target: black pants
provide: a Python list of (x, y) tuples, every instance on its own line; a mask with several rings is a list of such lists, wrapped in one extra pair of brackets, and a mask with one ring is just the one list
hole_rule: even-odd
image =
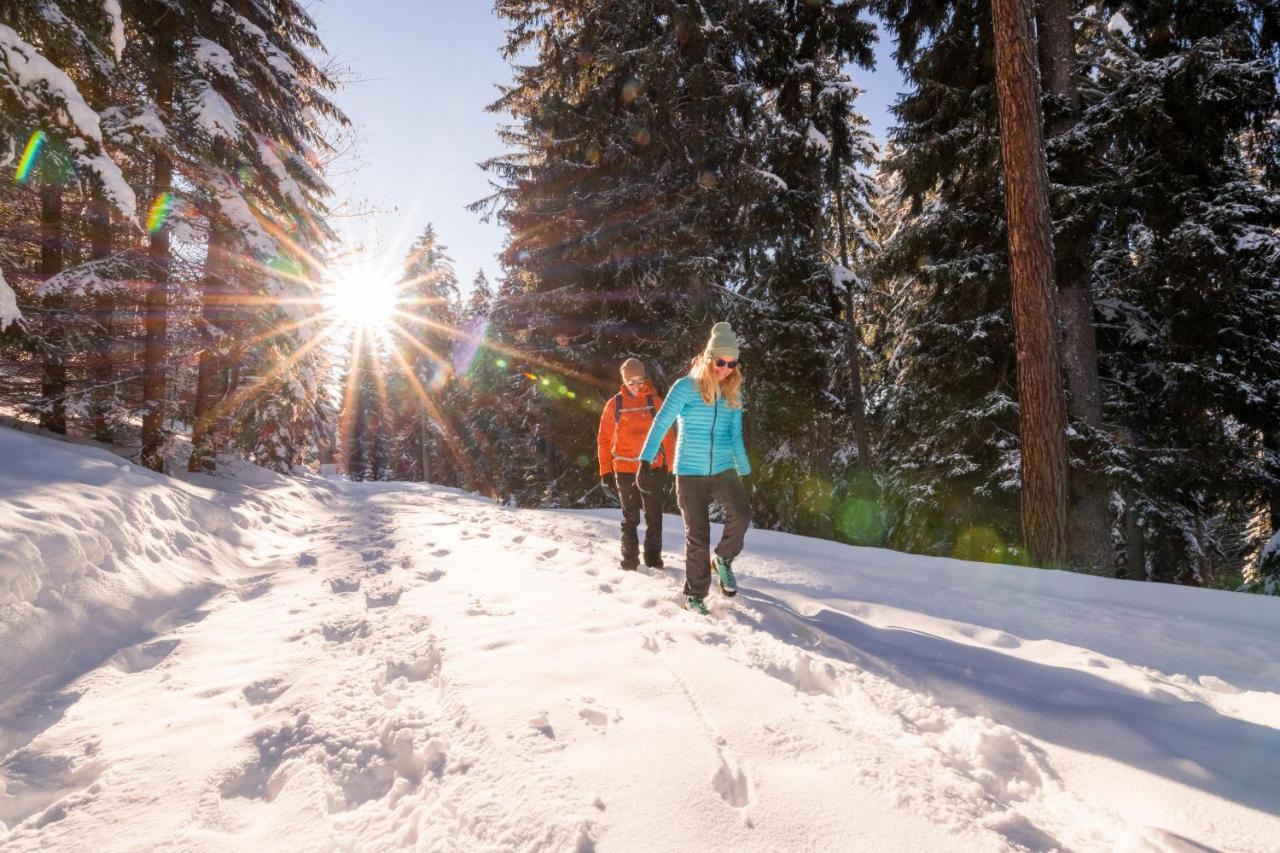
[(678, 503), (683, 516), (686, 536), (686, 578), (684, 594), (705, 597), (710, 588), (710, 533), (709, 510), (712, 500), (719, 502), (726, 509), (723, 535), (715, 550), (716, 554), (730, 561), (742, 551), (745, 534), (751, 520), (751, 507), (743, 484), (736, 471), (731, 470), (710, 476), (676, 476), (676, 486)]
[(626, 565), (635, 566), (639, 559), (638, 527), (642, 508), (644, 513), (645, 529), (644, 553), (646, 563), (653, 563), (660, 560), (662, 548), (662, 501), (665, 488), (659, 488), (649, 493), (641, 492), (636, 485), (636, 474), (616, 472), (615, 479), (622, 508), (621, 541), (622, 562)]

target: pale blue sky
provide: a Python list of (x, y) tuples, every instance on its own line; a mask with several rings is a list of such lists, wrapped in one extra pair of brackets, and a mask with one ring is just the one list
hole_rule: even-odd
[[(333, 181), (340, 197), (374, 204), (381, 212), (374, 217), (339, 221), (340, 228), (353, 240), (399, 257), (423, 226), (432, 221), (454, 260), (464, 292), (481, 267), (492, 281), (501, 273), (495, 256), (502, 248), (504, 232), (496, 223), (485, 224), (464, 206), (490, 193), (487, 177), (475, 164), (502, 151), (495, 130), (504, 117), (484, 112), (496, 95), (495, 85), (509, 81), (510, 71), (498, 52), (504, 40), (504, 23), (493, 14), (489, 0), (324, 0), (312, 6), (321, 34), (334, 59), (356, 79), (335, 98), (358, 128), (359, 146)], [(855, 83), (868, 91), (858, 103), (881, 142), (891, 119), (887, 111), (901, 84), (889, 54), (890, 45), (880, 44), (875, 74), (854, 70)]]

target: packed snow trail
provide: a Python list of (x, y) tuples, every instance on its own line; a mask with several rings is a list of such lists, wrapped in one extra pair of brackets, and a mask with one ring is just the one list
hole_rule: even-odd
[(740, 565), (741, 594), (731, 602), (712, 592), (710, 619), (681, 608), (678, 517), (666, 518), (667, 572), (617, 570), (614, 513), (512, 510), (452, 490), (405, 484), (353, 484), (279, 478), (243, 465), (230, 477), (175, 482), (128, 466), (107, 452), (0, 431), (0, 548), (23, 559), (0, 563), (6, 585), (0, 640), (36, 636), (0, 672), (0, 847), (6, 850), (832, 850), (1265, 850), (1280, 836), (1280, 647), (1275, 600), (909, 556), (753, 530)]

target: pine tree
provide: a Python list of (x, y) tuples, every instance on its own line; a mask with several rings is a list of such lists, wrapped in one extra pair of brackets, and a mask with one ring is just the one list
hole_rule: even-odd
[[(518, 298), (521, 329), (499, 330), (513, 340), (527, 373), (540, 379), (513, 393), (536, 431), (547, 501), (577, 500), (592, 488), (593, 418), (577, 399), (611, 395), (616, 362), (631, 354), (647, 362), (661, 386), (684, 372), (714, 319), (738, 319), (751, 357), (760, 443), (779, 444), (776, 471), (763, 459), (762, 477), (778, 489), (758, 517), (763, 521), (789, 503), (784, 443), (797, 424), (778, 419), (787, 406), (819, 412), (829, 436), (834, 428), (827, 367), (843, 337), (825, 244), (832, 107), (852, 94), (838, 68), (849, 58), (868, 63), (872, 31), (851, 5), (763, 4), (729, 0), (696, 4), (605, 2), (585, 6), (563, 3), (564, 15), (543, 15), (545, 3), (510, 0), (497, 7), (512, 23), (506, 53), (511, 58), (536, 41), (538, 62), (518, 69), (515, 83), (494, 106), (517, 119), (504, 138), (519, 154), (488, 163), (503, 185), (491, 201), (512, 233), (503, 261)], [(806, 448), (803, 471), (826, 468), (824, 448)]]
[(469, 460), (455, 416), (458, 388), (454, 356), (456, 343), (466, 337), (460, 326), (460, 297), (453, 263), (432, 224), (428, 224), (409, 249), (399, 290), (399, 316), (406, 324), (394, 326), (388, 384), (392, 420), (389, 427), (397, 477), (454, 486), (469, 482)]
[(999, 169), (999, 143), (994, 90), (994, 57), (989, 3), (928, 0), (889, 4), (883, 10), (898, 44), (897, 59), (911, 88), (893, 108), (898, 120), (884, 166), (902, 206), (887, 203), (890, 223), (873, 279), (883, 331), (877, 342), (878, 375), (874, 393), (881, 436), (879, 460), (885, 468), (890, 546), (904, 550), (998, 561), (1022, 559), (1018, 547), (1019, 444), (1010, 288)]
[[(1086, 29), (1089, 82), (1077, 137), (1081, 146), (1106, 152), (1091, 183), (1091, 213), (1098, 210), (1092, 256), (1103, 319), (1099, 340), (1109, 420), (1122, 424), (1124, 441), (1109, 460), (1122, 481), (1135, 528), (1129, 547), (1141, 550), (1140, 576), (1204, 584), (1220, 583), (1240, 574), (1240, 559), (1229, 556), (1243, 520), (1230, 532), (1212, 520), (1240, 516), (1233, 508), (1263, 508), (1276, 486), (1276, 468), (1267, 448), (1280, 411), (1280, 359), (1270, 344), (1280, 333), (1280, 286), (1273, 272), (1280, 255), (1276, 198), (1277, 54), (1263, 17), (1244, 5), (1211, 2), (1191, 8), (1172, 3), (1100, 7), (1098, 21)], [(1269, 533), (1261, 529), (1249, 536), (1254, 552)]]

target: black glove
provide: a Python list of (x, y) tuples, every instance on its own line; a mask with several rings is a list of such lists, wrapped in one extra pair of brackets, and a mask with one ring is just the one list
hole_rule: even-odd
[(647, 494), (656, 491), (660, 485), (658, 481), (658, 474), (652, 470), (649, 462), (641, 461), (636, 476), (636, 485), (639, 490)]
[(616, 489), (616, 483), (614, 475), (611, 473), (600, 474), (600, 480), (602, 487), (611, 492)]

